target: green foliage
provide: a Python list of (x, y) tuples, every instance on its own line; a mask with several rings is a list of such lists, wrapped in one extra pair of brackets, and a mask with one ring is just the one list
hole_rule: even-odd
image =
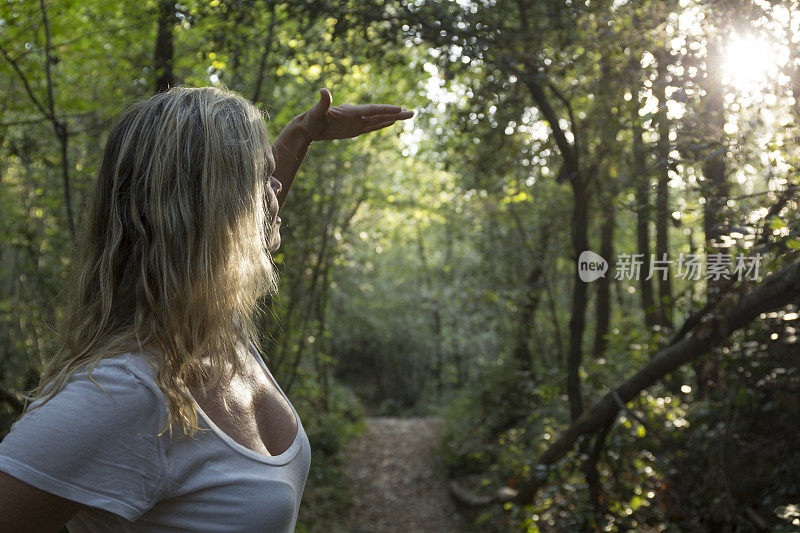
[[(611, 220), (614, 255), (642, 252), (641, 234), (650, 253), (660, 233), (673, 260), (683, 254), (764, 253), (759, 279), (796, 258), (799, 247), (797, 108), (789, 81), (797, 77), (797, 64), (785, 63), (780, 77), (751, 94), (712, 83), (720, 69), (706, 55), (713, 40), (733, 34), (729, 20), (786, 41), (774, 26), (794, 3), (771, 2), (746, 13), (720, 13), (715, 3), (693, 1), (491, 2), (267, 2), (214, 0), (176, 4), (172, 68), (180, 84), (227, 86), (252, 99), (268, 113), (272, 138), (326, 86), (338, 103), (395, 103), (418, 109), (414, 122), (353, 140), (313, 144), (282, 213), (284, 245), (274, 257), (281, 274), (281, 293), (263, 303), (268, 312), (262, 327), (271, 367), (303, 418), (315, 455), (298, 528), (318, 532), (350, 500), (342, 470), (342, 450), (359, 429), (362, 416), (442, 413), (448, 422), (439, 453), (451, 476), (485, 495), (535, 475), (552, 480), (529, 506), (494, 506), (475, 520), (480, 531), (748, 530), (757, 527), (789, 531), (798, 526), (797, 305), (764, 314), (748, 331), (731, 336), (713, 355), (673, 373), (626, 405), (599, 445), (593, 435), (545, 472), (534, 461), (571, 424), (566, 386), (575, 279), (574, 226), (586, 221), (590, 248), (599, 251), (605, 222)], [(18, 391), (33, 384), (54, 339), (50, 326), (62, 311), (59, 295), (71, 250), (62, 169), (66, 167), (78, 220), (82, 197), (97, 167), (105, 134), (124, 103), (153, 92), (157, 2), (47, 2), (49, 53), (40, 3), (10, 1), (0, 10), (0, 230), (0, 385)], [(645, 364), (689, 315), (712, 298), (705, 280), (685, 279), (673, 267), (668, 297), (653, 278), (654, 302), (646, 309), (640, 280), (611, 279), (608, 297), (608, 329), (601, 329), (599, 281), (589, 286), (578, 374), (586, 406)], [(589, 205), (574, 215), (575, 190), (564, 174), (575, 158)], [(595, 447), (601, 502), (593, 501), (585, 468)], [(53, 111), (67, 131), (66, 160), (49, 113), (51, 93)], [(760, 281), (738, 279), (723, 305)], [(8, 402), (0, 405), (0, 435), (15, 416)], [(667, 307), (672, 319), (645, 322)], [(659, 209), (657, 183), (668, 184)], [(722, 164), (722, 178), (712, 176), (715, 163)]]
[(293, 400), (307, 432), (313, 456), (312, 462), (313, 466), (310, 471), (298, 521), (298, 531), (319, 531), (325, 529), (325, 525), (338, 518), (350, 503), (352, 496), (350, 482), (345, 478), (342, 450), (365, 429), (363, 422), (364, 408), (349, 389), (337, 384), (329, 391), (326, 409), (321, 408), (320, 389), (313, 378), (304, 381), (295, 396), (299, 401)]

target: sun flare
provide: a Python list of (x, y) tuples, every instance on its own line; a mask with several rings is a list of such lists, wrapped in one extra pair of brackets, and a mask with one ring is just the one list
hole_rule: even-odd
[(722, 66), (724, 81), (740, 92), (749, 93), (759, 92), (764, 85), (770, 81), (775, 79), (778, 73), (778, 56), (769, 42), (763, 39), (749, 35), (733, 35), (726, 48)]

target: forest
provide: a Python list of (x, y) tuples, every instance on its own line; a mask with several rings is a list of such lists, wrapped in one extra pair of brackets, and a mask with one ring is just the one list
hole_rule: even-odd
[[(4, 0), (0, 6), (0, 437), (26, 408), (21, 394), (33, 388), (59, 340), (53, 331), (63, 313), (63, 290), (85, 195), (98, 167), (106, 135), (125, 104), (176, 85), (225, 87), (252, 101), (267, 114), (271, 139), (329, 89), (336, 104), (387, 103), (416, 110), (412, 119), (366, 136), (312, 144), (282, 212), (282, 247), (273, 255), (280, 277), (278, 294), (264, 298), (261, 333), (268, 365), (303, 419), (314, 452), (297, 531), (331, 531), (360, 494), (348, 479), (348, 453), (373, 420), (435, 419), (439, 425), (431, 459), (454, 510), (449, 531), (800, 531), (800, 343), (800, 3), (796, 0), (154, 0)], [(384, 529), (367, 522), (342, 531), (412, 531), (411, 526)]]

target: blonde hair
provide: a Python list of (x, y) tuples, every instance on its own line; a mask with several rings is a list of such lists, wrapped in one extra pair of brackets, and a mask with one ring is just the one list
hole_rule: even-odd
[(110, 132), (79, 235), (59, 344), (32, 396), (48, 401), (64, 387), (72, 375), (88, 365), (90, 371), (102, 359), (129, 352), (147, 353), (157, 362), (157, 383), (168, 401), (169, 417), (162, 433), (178, 422), (187, 436), (195, 435), (198, 412), (185, 385), (210, 379), (210, 387), (228, 381), (243, 368), (238, 357), (233, 357), (238, 346), (251, 340), (258, 346), (254, 318), (258, 297), (277, 288), (276, 273), (268, 250), (277, 213), (265, 196), (274, 161), (270, 156), (269, 136), (262, 113), (250, 102), (227, 89), (176, 87), (128, 106)]

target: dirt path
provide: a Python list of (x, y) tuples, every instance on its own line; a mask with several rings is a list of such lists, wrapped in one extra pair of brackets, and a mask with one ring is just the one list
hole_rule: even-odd
[(368, 418), (367, 431), (350, 446), (346, 453), (347, 461), (346, 473), (353, 485), (354, 505), (343, 519), (344, 523), (336, 531), (352, 533), (393, 533), (397, 532), (420, 533), (461, 533), (460, 522), (448, 492), (445, 478), (433, 454), (442, 421), (434, 418)]

